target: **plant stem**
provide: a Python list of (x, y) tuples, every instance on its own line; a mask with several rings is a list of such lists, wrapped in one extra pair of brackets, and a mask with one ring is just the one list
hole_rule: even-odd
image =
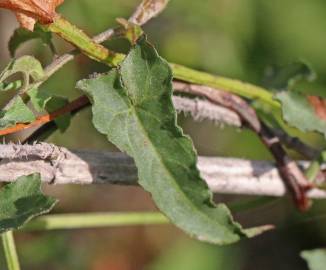
[(312, 161), (307, 169), (306, 168), (305, 174), (307, 178), (310, 182), (314, 182), (316, 179), (321, 170), (321, 166), (326, 160), (326, 150), (322, 151), (321, 151), (320, 155), (314, 160), (312, 160)]
[(317, 177), (319, 172), (320, 172), (320, 165), (321, 165), (319, 161), (317, 160), (313, 160), (310, 164), (308, 168), (306, 169), (305, 174), (306, 178), (311, 182), (314, 182), (315, 178)]
[(14, 126), (11, 126), (7, 128), (0, 130), (0, 136), (2, 136), (10, 134), (21, 131), (25, 129), (45, 124), (52, 121), (57, 118), (67, 113), (70, 113), (76, 110), (81, 110), (79, 109), (86, 107), (89, 103), (89, 99), (85, 96), (81, 96), (76, 99), (62, 107), (58, 109), (53, 112), (39, 116), (37, 119), (32, 122), (27, 124), (23, 123), (19, 123)]
[(16, 249), (14, 240), (13, 233), (12, 231), (9, 231), (2, 234), (2, 239), (3, 247), (7, 264), (8, 268), (8, 270), (20, 270), (20, 266), (19, 264), (18, 257)]
[(181, 80), (192, 83), (204, 85), (224, 91), (229, 92), (253, 100), (259, 100), (270, 106), (275, 109), (279, 109), (280, 105), (277, 101), (273, 99), (272, 93), (265, 89), (254, 85), (237, 80), (227, 78), (219, 76), (215, 76), (208, 73), (203, 72), (199, 71), (177, 64), (170, 63), (173, 73), (174, 77)]
[(68, 21), (59, 15), (54, 21), (54, 22), (48, 25), (44, 26), (46, 30), (57, 34), (64, 39), (69, 42), (76, 46), (83, 52), (91, 58), (98, 61), (103, 62), (111, 66), (115, 66), (119, 63), (124, 59), (125, 55), (118, 53), (113, 52), (101, 45), (92, 40), (91, 38), (80, 29), (73, 25)]
[[(269, 106), (273, 109), (280, 110), (280, 103), (273, 99), (273, 94), (263, 88), (247, 83), (241, 81), (213, 75), (204, 72), (198, 71), (176, 64), (171, 63), (170, 65), (173, 71), (174, 78), (188, 82), (205, 85), (235, 94), (253, 100), (258, 100)], [(88, 36), (81, 30), (60, 16), (51, 24), (44, 26), (46, 30), (57, 34), (64, 39), (74, 45), (88, 56), (95, 60), (106, 63), (111, 66), (116, 66), (124, 59), (125, 55), (113, 52), (101, 45), (97, 43)]]
[(23, 229), (28, 231), (39, 230), (47, 230), (70, 229), (95, 228), (104, 227), (119, 226), (142, 225), (154, 225), (165, 224), (169, 223), (168, 219), (162, 214), (158, 212), (127, 212), (121, 213), (101, 213), (79, 214), (65, 214), (47, 215), (39, 217), (35, 219), (26, 225)]

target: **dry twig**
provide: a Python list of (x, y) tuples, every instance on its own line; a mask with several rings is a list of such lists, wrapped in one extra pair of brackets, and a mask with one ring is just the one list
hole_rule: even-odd
[(269, 129), (269, 128), (260, 122), (253, 108), (252, 108), (241, 98), (230, 93), (225, 92), (205, 86), (184, 83), (182, 82), (174, 82), (174, 89), (180, 92), (185, 93), (202, 96), (215, 103), (221, 105), (230, 109), (237, 113), (242, 120), (242, 122), (257, 134), (265, 145), (266, 145), (274, 157), (278, 168), (281, 175), (293, 195), (294, 200), (299, 209), (306, 210), (309, 206), (309, 201), (306, 195), (307, 190), (311, 189), (311, 185), (294, 161), (292, 161), (283, 148), (278, 137), (275, 136)]
[[(2, 160), (0, 163), (0, 182), (6, 182), (15, 180), (19, 176), (36, 172), (41, 173), (42, 181), (55, 184), (95, 184), (106, 183), (126, 185), (137, 185), (137, 170), (131, 158), (126, 155), (121, 153), (92, 151), (81, 150), (75, 151), (70, 151), (64, 148), (45, 143), (30, 145), (20, 145), (14, 144), (0, 145), (0, 157)], [(211, 190), (216, 193), (231, 194), (259, 195), (262, 196), (284, 196), (286, 193), (286, 188), (281, 178), (277, 169), (273, 163), (265, 161), (253, 161), (230, 158), (221, 158), (199, 157), (197, 165), (203, 178), (208, 184)], [(326, 198), (326, 192), (318, 189), (313, 189), (306, 194), (311, 198)], [(307, 168), (308, 162), (302, 162), (301, 165)]]

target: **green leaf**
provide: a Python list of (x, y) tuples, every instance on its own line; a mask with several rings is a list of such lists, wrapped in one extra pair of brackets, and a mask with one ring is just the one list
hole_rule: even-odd
[[(68, 104), (68, 100), (66, 98), (57, 96), (52, 96), (50, 100), (47, 102), (45, 107), (46, 111), (50, 113), (58, 109), (63, 107)], [(56, 118), (54, 121), (60, 131), (63, 132), (69, 127), (71, 120), (71, 114), (69, 113), (67, 113)]]
[[(15, 90), (21, 89), (21, 91), (28, 88), (30, 83), (31, 79), (35, 82), (41, 80), (44, 76), (44, 72), (41, 64), (38, 60), (31, 56), (24, 56), (17, 59), (12, 60), (5, 68), (0, 74), (0, 91), (4, 91)], [(16, 74), (21, 74), (22, 78), (13, 82), (9, 81), (9, 78)]]
[(34, 39), (39, 39), (44, 43), (42, 44), (48, 45), (53, 53), (54, 53), (54, 47), (52, 43), (52, 35), (50, 32), (46, 32), (37, 24), (36, 24), (33, 32), (25, 29), (23, 28), (19, 28), (14, 31), (14, 33), (10, 39), (8, 46), (11, 56), (14, 57), (16, 51), (21, 44), (27, 41)]
[(17, 73), (22, 73), (24, 77), (24, 79), (29, 80), (29, 77), (36, 81), (41, 80), (44, 76), (44, 72), (41, 64), (38, 60), (31, 56), (22, 56), (22, 57), (11, 61), (0, 75), (0, 82), (3, 82), (4, 80)]
[(0, 111), (0, 128), (6, 128), (6, 127), (14, 125), (18, 123), (26, 123), (31, 122), (35, 120), (35, 117), (33, 113), (24, 103), (22, 99), (18, 96), (17, 96), (11, 106), (6, 110), (4, 110)]
[(266, 69), (265, 74), (263, 81), (263, 85), (267, 88), (275, 90), (284, 90), (292, 87), (298, 82), (302, 80), (312, 81), (316, 78), (316, 74), (308, 64), (300, 61), (282, 67), (278, 66), (272, 66)]
[(51, 98), (51, 95), (49, 94), (45, 91), (39, 91), (39, 89), (37, 88), (31, 88), (27, 93), (33, 106), (37, 112), (41, 112), (44, 111), (47, 103)]
[(9, 83), (4, 82), (0, 82), (0, 92), (4, 91), (3, 92), (7, 91), (14, 90), (18, 89), (22, 87), (22, 82), (21, 80), (17, 80)]
[(300, 253), (301, 257), (306, 261), (308, 265), (310, 270), (323, 270), (325, 269), (326, 261), (326, 249), (314, 249), (316, 250), (304, 251)]
[[(306, 96), (297, 92), (293, 91), (284, 91), (276, 94), (276, 98), (282, 103), (282, 111), (284, 120), (290, 125), (297, 128), (303, 132), (312, 131), (316, 131), (321, 133), (326, 136), (326, 103), (320, 98), (316, 96)], [(312, 102), (315, 100), (317, 102)]]
[(0, 233), (10, 230), (22, 228), (21, 227), (35, 216), (47, 213), (53, 208), (57, 201), (53, 198), (49, 197), (43, 195), (40, 189), (41, 183), (40, 174), (31, 174), (33, 175), (19, 177), (16, 181), (5, 186), (0, 191)]
[[(41, 112), (45, 111), (49, 113), (50, 113), (56, 110), (65, 106), (68, 102), (67, 98), (58, 96), (51, 95), (44, 91), (41, 91), (37, 88), (33, 88), (27, 92), (30, 97), (31, 102), (34, 107), (36, 111)], [(69, 113), (59, 117), (54, 120), (57, 126), (61, 132), (63, 132), (69, 127), (71, 118), (71, 116)]]
[(234, 242), (243, 237), (247, 237), (259, 233), (267, 227), (248, 230), (243, 230), (239, 224), (233, 221), (230, 212), (224, 204), (215, 205), (212, 201), (212, 195), (206, 184), (201, 178), (196, 167), (197, 158), (190, 138), (184, 135), (176, 123), (176, 114), (171, 100), (172, 92), (172, 74), (168, 63), (160, 57), (152, 46), (142, 37), (131, 51), (118, 69), (114, 69), (107, 74), (91, 79), (80, 81), (76, 86), (84, 91), (92, 99), (93, 122), (98, 131), (106, 135), (111, 142), (134, 158), (138, 171), (140, 185), (146, 190), (150, 192), (157, 206), (170, 220), (189, 234), (201, 240), (218, 244), (225, 244)]

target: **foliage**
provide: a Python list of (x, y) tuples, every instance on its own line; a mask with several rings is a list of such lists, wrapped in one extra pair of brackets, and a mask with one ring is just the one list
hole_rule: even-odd
[(306, 260), (310, 270), (321, 270), (325, 268), (326, 260), (326, 250), (324, 249), (317, 249), (313, 250), (305, 251), (301, 252), (301, 257)]
[[(316, 95), (298, 88), (300, 84), (312, 81), (316, 77), (309, 65), (299, 61), (284, 67), (274, 66), (268, 69), (260, 86), (199, 71), (180, 65), (166, 62), (146, 40), (144, 36), (138, 39), (143, 32), (140, 26), (159, 13), (167, 4), (168, 0), (144, 0), (129, 20), (119, 19), (120, 26), (111, 31), (110, 37), (124, 38), (135, 44), (126, 55), (94, 42), (99, 38), (92, 39), (83, 31), (55, 12), (57, 8), (64, 0), (40, 1), (18, 0), (0, 1), (0, 7), (9, 9), (15, 13), (22, 28), (16, 30), (9, 42), (9, 49), (12, 57), (20, 45), (29, 40), (38, 38), (55, 52), (51, 34), (55, 34), (75, 46), (77, 50), (66, 56), (72, 58), (80, 52), (92, 59), (107, 65), (110, 71), (78, 82), (77, 87), (86, 93), (92, 103), (93, 123), (99, 132), (106, 135), (109, 141), (134, 158), (138, 170), (139, 184), (150, 193), (156, 205), (173, 223), (191, 236), (199, 240), (216, 244), (227, 244), (262, 233), (271, 227), (267, 226), (244, 229), (233, 217), (225, 204), (214, 204), (211, 193), (202, 179), (196, 166), (197, 161), (196, 152), (190, 137), (186, 136), (176, 122), (176, 113), (172, 103), (172, 78), (218, 89), (245, 98), (260, 117), (260, 121), (271, 129), (282, 129), (286, 133), (290, 126), (301, 136), (310, 136), (310, 132), (317, 132), (326, 136), (326, 101), (323, 94)], [(66, 131), (70, 123), (70, 111), (59, 112), (63, 108), (69, 107), (70, 103), (67, 98), (51, 94), (48, 89), (40, 89), (40, 85), (48, 80), (52, 74), (65, 64), (51, 65), (44, 69), (39, 61), (30, 55), (12, 60), (0, 75), (0, 90), (4, 95), (13, 96), (0, 112), (0, 130), (12, 129), (21, 124), (34, 124), (40, 115), (55, 121), (60, 131)], [(45, 197), (40, 190), (40, 176), (36, 174), (22, 177), (2, 188), (0, 194), (2, 203), (0, 217), (0, 232), (18, 229), (32, 218), (50, 211), (56, 202), (53, 198)], [(313, 270), (323, 265), (325, 250), (303, 251), (302, 256)], [(196, 18), (192, 14), (183, 18), (193, 24), (193, 32), (199, 24), (207, 27), (200, 17)], [(244, 34), (234, 28), (233, 23), (228, 23), (234, 31), (232, 39), (237, 44), (245, 40)], [(200, 65), (201, 59), (195, 54), (188, 53), (186, 61)], [(185, 37), (185, 42), (168, 42), (170, 48), (175, 44), (189, 48)], [(158, 222), (166, 222), (165, 217), (159, 216)], [(201, 33), (197, 30), (196, 41), (200, 39)], [(215, 30), (214, 22), (209, 22), (210, 26)], [(317, 164), (318, 171), (312, 174), (317, 175), (321, 166)], [(179, 32), (182, 36), (187, 37), (187, 33)], [(171, 27), (171, 22), (167, 22), (167, 28)], [(258, 130), (257, 135), (261, 136), (262, 132)]]
[(31, 175), (19, 177), (15, 182), (7, 185), (0, 190), (0, 231), (2, 233), (6, 231), (21, 228), (23, 225), (34, 217), (47, 213), (54, 207), (56, 200), (50, 197), (44, 196), (40, 189), (41, 179), (39, 174), (33, 174)]
[(123, 151), (132, 156), (135, 160), (139, 175), (139, 182), (152, 196), (157, 205), (173, 222), (191, 235), (201, 240), (220, 244), (231, 243), (242, 237), (259, 233), (261, 229), (247, 231), (241, 229), (240, 225), (233, 221), (229, 211), (225, 205), (214, 206), (211, 195), (206, 184), (200, 177), (196, 165), (196, 156), (190, 139), (182, 134), (181, 130), (176, 124), (176, 114), (171, 100), (172, 90), (172, 73), (170, 67), (163, 59), (159, 57), (155, 49), (142, 38), (136, 46), (130, 52), (119, 68), (112, 70), (108, 75), (99, 75), (93, 79), (80, 81), (77, 86), (88, 94), (93, 102), (93, 121), (96, 128)]
[(8, 109), (1, 111), (0, 116), (0, 127), (2, 128), (6, 128), (6, 127), (15, 125), (17, 123), (31, 122), (35, 119), (34, 115), (31, 110), (27, 107), (20, 97), (18, 95)]
[(40, 25), (37, 24), (35, 27), (33, 32), (30, 31), (25, 29), (21, 28), (16, 29), (14, 33), (10, 39), (8, 44), (8, 48), (12, 57), (14, 57), (17, 49), (24, 43), (30, 40), (36, 39), (40, 39), (44, 44), (49, 46), (53, 54), (54, 52), (55, 54), (54, 44), (53, 46), (52, 39), (52, 34), (48, 32), (43, 31), (43, 30)]

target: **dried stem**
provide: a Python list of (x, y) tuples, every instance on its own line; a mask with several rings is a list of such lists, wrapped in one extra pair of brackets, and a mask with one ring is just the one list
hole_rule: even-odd
[(244, 124), (254, 131), (268, 148), (274, 157), (281, 175), (293, 195), (294, 200), (299, 209), (304, 210), (309, 209), (309, 202), (305, 192), (311, 188), (311, 184), (296, 164), (286, 153), (281, 144), (279, 139), (263, 124), (259, 120), (254, 110), (243, 100), (239, 97), (210, 87), (178, 82), (174, 84), (175, 90), (185, 93), (203, 96), (213, 102), (224, 106), (236, 112), (242, 120)]
[[(225, 124), (237, 127), (241, 127), (241, 122), (237, 114), (230, 110), (217, 105), (210, 102), (206, 100), (197, 99), (193, 99), (184, 97), (174, 96), (173, 101), (175, 107), (178, 112), (182, 112), (186, 114), (190, 114), (195, 121), (201, 121), (207, 119), (219, 124)], [(80, 97), (69, 103), (63, 107), (49, 114), (46, 114), (39, 117), (34, 121), (30, 123), (26, 124), (21, 123), (11, 127), (0, 130), (0, 136), (6, 135), (14, 133), (30, 128), (34, 127), (41, 126), (52, 121), (63, 114), (70, 113), (83, 108), (91, 104), (86, 96), (80, 96)]]
[[(55, 184), (104, 184), (137, 185), (137, 169), (132, 159), (123, 153), (115, 152), (107, 152), (80, 150), (76, 151), (69, 151), (68, 149), (45, 143), (30, 145), (20, 145), (14, 144), (0, 145), (0, 152), (2, 160), (0, 163), (0, 182), (14, 181), (17, 177), (37, 172), (41, 174), (43, 182)], [(286, 193), (286, 188), (278, 171), (273, 163), (265, 161), (252, 161), (239, 159), (229, 158), (199, 157), (197, 165), (203, 178), (213, 192), (227, 194), (238, 194), (268, 196), (284, 196)], [(318, 189), (313, 189), (306, 194), (312, 198), (326, 198), (326, 192)], [(304, 169), (309, 165), (307, 162), (299, 162)]]

